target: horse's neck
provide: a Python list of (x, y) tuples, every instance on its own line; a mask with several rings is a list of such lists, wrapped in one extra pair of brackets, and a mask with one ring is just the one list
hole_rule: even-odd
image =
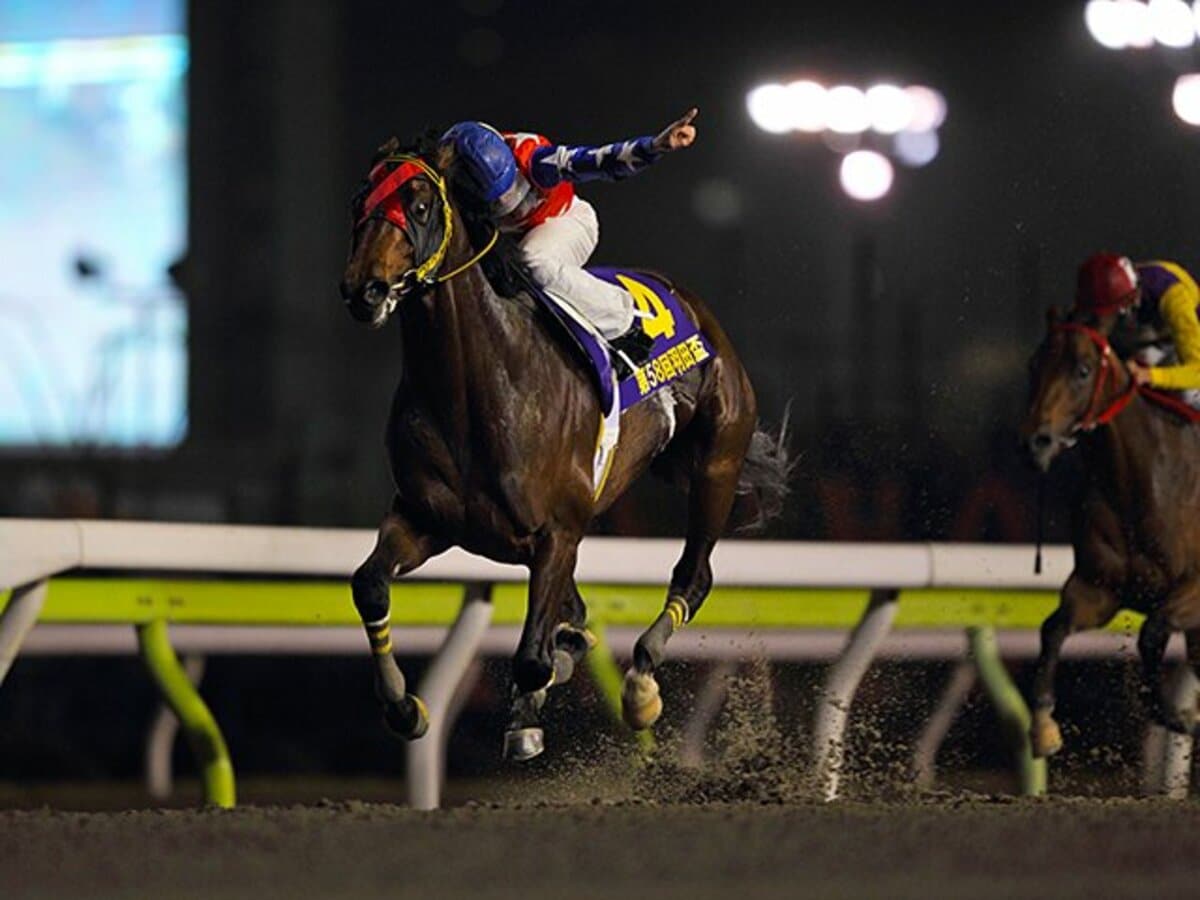
[(1154, 498), (1156, 470), (1168, 448), (1162, 445), (1165, 438), (1163, 423), (1151, 411), (1146, 401), (1138, 397), (1107, 425), (1098, 430), (1087, 442), (1092, 480), (1108, 503), (1124, 518), (1136, 521)]
[(439, 285), (405, 311), (403, 322), (405, 380), (412, 389), (421, 392), (432, 411), (453, 417), (462, 428), (472, 409), (490, 405), (489, 399), (505, 381), (496, 377), (497, 371), (532, 343), (513, 302), (500, 297), (494, 292), (479, 266), (473, 266), (457, 276)]

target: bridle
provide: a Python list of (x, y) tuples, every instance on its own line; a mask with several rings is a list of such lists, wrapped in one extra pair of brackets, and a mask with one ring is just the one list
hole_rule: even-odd
[(1087, 409), (1073, 430), (1088, 432), (1099, 426), (1108, 424), (1127, 407), (1138, 393), (1138, 384), (1130, 377), (1128, 387), (1102, 409), (1098, 409), (1103, 399), (1106, 384), (1115, 378), (1116, 356), (1106, 336), (1094, 328), (1076, 322), (1060, 322), (1052, 325), (1052, 331), (1080, 333), (1088, 337), (1100, 352), (1099, 370), (1095, 378), (1090, 400)]
[(402, 296), (417, 287), (447, 282), (477, 263), (492, 250), (498, 240), (498, 231), (494, 230), (485, 247), (466, 262), (447, 273), (440, 273), (453, 236), (453, 217), (446, 181), (438, 172), (420, 157), (410, 154), (389, 154), (374, 164), (368, 176), (368, 188), (354, 227), (357, 229), (370, 219), (380, 219), (400, 229), (415, 249), (417, 244), (415, 229), (405, 210), (399, 194), (402, 187), (415, 177), (423, 176), (434, 186), (441, 201), (443, 230), (439, 246), (423, 261), (409, 268), (389, 288), (386, 313), (393, 312)]

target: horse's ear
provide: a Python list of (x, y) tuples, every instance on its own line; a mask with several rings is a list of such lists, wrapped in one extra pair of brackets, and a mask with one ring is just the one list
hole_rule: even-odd
[(400, 142), (397, 137), (393, 136), (386, 140), (377, 150), (375, 156), (376, 161), (386, 156), (394, 154), (400, 149)]
[(450, 142), (446, 142), (438, 145), (437, 149), (433, 155), (433, 163), (438, 172), (444, 175), (448, 174), (455, 161), (454, 145)]
[(1106, 336), (1111, 335), (1113, 329), (1122, 314), (1118, 311), (1106, 313), (1097, 317), (1096, 326), (1097, 330)]
[(1063, 321), (1064, 315), (1062, 310), (1056, 306), (1050, 306), (1046, 312), (1046, 323), (1049, 328)]

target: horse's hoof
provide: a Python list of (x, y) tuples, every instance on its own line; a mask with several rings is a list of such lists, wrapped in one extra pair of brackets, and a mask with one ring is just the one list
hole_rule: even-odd
[(575, 656), (583, 656), (597, 645), (598, 641), (594, 633), (585, 627), (580, 628), (563, 622), (557, 628), (555, 632), (555, 644), (558, 649), (562, 649)]
[(575, 666), (575, 662), (572, 656), (564, 650), (555, 650), (553, 656), (554, 668), (553, 685), (560, 686), (567, 683), (572, 678)]
[(627, 725), (636, 731), (644, 730), (654, 724), (662, 713), (663, 705), (658, 684), (652, 675), (639, 673), (634, 669), (629, 669), (626, 674), (622, 691), (622, 716)]
[(420, 698), (413, 694), (407, 694), (399, 703), (385, 703), (384, 719), (388, 728), (392, 733), (405, 740), (415, 740), (424, 736), (428, 730), (430, 721), (428, 709)]
[(506, 731), (504, 738), (503, 757), (507, 760), (519, 762), (524, 762), (532, 759), (544, 753), (544, 731), (538, 727), (526, 727)]
[(1031, 731), (1031, 745), (1032, 755), (1036, 758), (1044, 758), (1054, 755), (1062, 749), (1063, 741), (1060, 728), (1055, 720), (1047, 713), (1034, 713)]

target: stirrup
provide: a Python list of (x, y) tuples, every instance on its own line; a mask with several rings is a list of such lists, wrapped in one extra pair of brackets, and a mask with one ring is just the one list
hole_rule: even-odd
[(643, 330), (640, 318), (635, 318), (630, 328), (622, 334), (608, 341), (618, 376), (622, 380), (632, 375), (634, 370), (644, 364), (649, 358), (655, 340)]

